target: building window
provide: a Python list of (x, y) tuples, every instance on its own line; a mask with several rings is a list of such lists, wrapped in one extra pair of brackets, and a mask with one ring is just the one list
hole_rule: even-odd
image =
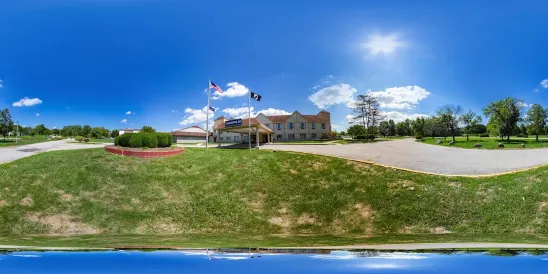
[(220, 137), (220, 141), (223, 141), (224, 138), (222, 137)]
[(281, 134), (277, 134), (279, 135), (276, 135), (276, 139), (278, 140), (282, 140), (283, 138)]
[(295, 138), (295, 134), (288, 134), (288, 139), (290, 140), (294, 140)]
[(230, 137), (226, 137), (226, 141), (230, 141), (231, 138)]
[(311, 137), (312, 139), (316, 139), (316, 133), (311, 133)]
[(288, 123), (288, 127), (290, 130), (293, 129), (293, 123)]
[(306, 127), (306, 123), (305, 122), (301, 122), (300, 124), (300, 128), (303, 129), (307, 128)]
[(305, 140), (306, 138), (306, 134), (305, 133), (301, 133), (300, 135), (300, 139)]
[(244, 142), (248, 142), (248, 136), (246, 135), (244, 136), (243, 137)]
[(234, 139), (235, 142), (239, 142), (239, 136), (235, 136)]
[(315, 123), (311, 123), (311, 128), (314, 129), (315, 129)]
[(266, 127), (270, 128), (270, 124), (266, 124)]
[(326, 124), (324, 123), (322, 123), (322, 129), (326, 129)]
[(281, 130), (282, 126), (282, 124), (278, 123), (277, 125), (276, 123), (276, 128), (279, 130)]

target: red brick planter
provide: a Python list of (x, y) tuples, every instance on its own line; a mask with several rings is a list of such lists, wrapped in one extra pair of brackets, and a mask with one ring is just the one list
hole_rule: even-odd
[(108, 145), (104, 147), (105, 151), (116, 154), (126, 156), (132, 156), (142, 158), (150, 158), (163, 157), (170, 156), (183, 153), (185, 148), (179, 147), (174, 149), (170, 148), (161, 148), (145, 150), (133, 148), (117, 147), (112, 145)]

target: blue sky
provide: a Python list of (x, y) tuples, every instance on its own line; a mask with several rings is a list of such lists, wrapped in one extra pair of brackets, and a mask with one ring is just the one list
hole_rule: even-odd
[(87, 124), (112, 128), (140, 127), (147, 124), (164, 131), (205, 123), (206, 90), (209, 77), (226, 91), (221, 96), (213, 94), (214, 117), (247, 115), (247, 89), (264, 96), (261, 102), (252, 104), (255, 113), (281, 114), (297, 110), (305, 114), (314, 114), (324, 109), (332, 113), (332, 125), (339, 130), (348, 127), (346, 119), (351, 112), (348, 107), (357, 94), (372, 92), (379, 97), (384, 114), (397, 120), (420, 115), (432, 115), (441, 104), (456, 104), (478, 112), (491, 101), (509, 96), (520, 98), (527, 104), (548, 104), (548, 76), (548, 35), (548, 19), (545, 15), (548, 5), (545, 1), (487, 1), (452, 1), (268, 1), (172, 1), (116, 0), (28, 1), (0, 1), (0, 108), (10, 107), (14, 119), (25, 125), (46, 124), (49, 128), (72, 124)]

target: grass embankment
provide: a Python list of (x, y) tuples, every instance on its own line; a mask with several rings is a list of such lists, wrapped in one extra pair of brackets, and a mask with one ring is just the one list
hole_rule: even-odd
[[(424, 143), (445, 146), (458, 147), (463, 148), (486, 149), (501, 149), (518, 148), (523, 149), (520, 145), (525, 143), (525, 148), (537, 148), (548, 147), (548, 138), (539, 138), (539, 142), (536, 142), (535, 138), (527, 138), (511, 137), (509, 143), (506, 139), (502, 140), (500, 138), (490, 137), (484, 137), (470, 136), (470, 140), (468, 142), (465, 137), (456, 137), (456, 143), (452, 145), (448, 145), (452, 140), (451, 136), (446, 139), (443, 137), (432, 138), (432, 137), (425, 138)], [(478, 148), (473, 146), (477, 143), (481, 144), (483, 146)], [(502, 143), (504, 144), (504, 148), (499, 148), (497, 144)], [(437, 139), (444, 141), (439, 144), (435, 143)]]
[[(189, 149), (183, 154), (168, 158), (143, 159), (113, 155), (97, 149), (43, 153), (0, 166), (0, 236), (0, 244), (39, 242), (66, 244), (89, 243), (132, 244), (137, 245), (163, 243), (198, 246), (214, 243), (219, 246), (253, 243), (300, 245), (438, 241), (547, 242), (548, 227), (548, 167), (510, 175), (480, 179), (431, 176), (367, 165), (336, 158), (281, 152), (214, 149)], [(37, 235), (97, 234), (68, 238), (25, 238)], [(294, 236), (300, 234), (316, 235), (305, 237)], [(255, 236), (281, 234), (285, 236)]]
[(5, 138), (0, 137), (0, 147), (4, 147), (20, 145), (25, 145), (44, 142), (50, 141), (52, 141), (47, 139), (47, 136), (43, 135), (45, 136), (38, 135), (38, 136), (31, 137), (33, 136), (27, 136), (19, 137), (17, 141), (17, 143), (15, 138), (9, 138), (3, 139)]

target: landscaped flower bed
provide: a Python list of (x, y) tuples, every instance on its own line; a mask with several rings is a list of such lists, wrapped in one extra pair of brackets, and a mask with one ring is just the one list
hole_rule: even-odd
[(131, 156), (143, 158), (150, 158), (170, 156), (182, 153), (184, 152), (184, 148), (182, 147), (152, 148), (150, 149), (134, 148), (124, 147), (109, 145), (104, 147), (105, 151), (116, 154), (126, 156)]
[(105, 151), (119, 155), (130, 156), (134, 156), (142, 158), (150, 158), (168, 156), (179, 154), (184, 152), (184, 148), (175, 147), (171, 147), (173, 139), (171, 135), (167, 133), (145, 132), (139, 133), (126, 133), (115, 138), (115, 146), (105, 146)]

